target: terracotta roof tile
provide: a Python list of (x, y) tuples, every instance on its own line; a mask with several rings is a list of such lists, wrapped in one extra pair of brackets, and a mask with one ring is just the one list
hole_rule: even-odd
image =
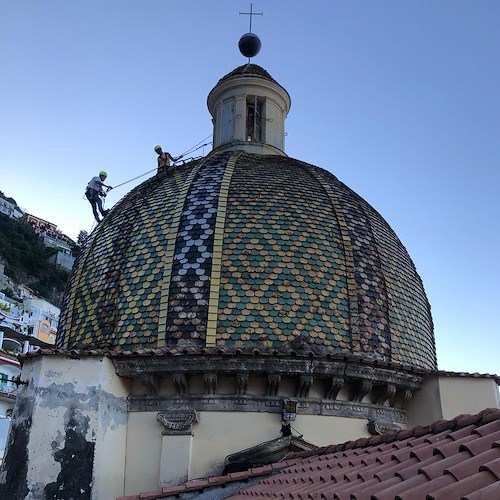
[(490, 422), (489, 423), (475, 429), (474, 433), (475, 432), (483, 436), (495, 432), (500, 431), (500, 420), (498, 419)]
[[(484, 411), (476, 415), (461, 415), (450, 421), (440, 421), (428, 426), (422, 426), (406, 431), (386, 435), (374, 440), (358, 440), (309, 452), (295, 465), (277, 472), (272, 478), (272, 482), (264, 482), (242, 489), (235, 498), (261, 497), (266, 498), (328, 498), (356, 500), (374, 499), (381, 500), (400, 498), (407, 500), (429, 498), (444, 499), (459, 498), (477, 491), (476, 500), (481, 498), (481, 489), (490, 493), (497, 490), (495, 484), (500, 484), (500, 451), (498, 431), (500, 424), (500, 409)], [(335, 453), (324, 453), (335, 449)], [(296, 454), (293, 458), (299, 458), (301, 454)]]
[(487, 451), (462, 462), (460, 462), (453, 466), (450, 466), (444, 469), (444, 473), (448, 473), (453, 475), (457, 481), (464, 479), (470, 475), (471, 471), (475, 471), (480, 470), (483, 465), (486, 466), (491, 462), (500, 458), (500, 449), (493, 448)]
[(500, 498), (500, 482), (495, 482), (486, 487), (469, 494), (464, 495), (461, 500), (490, 500)]
[(500, 480), (500, 457), (498, 458), (493, 459), (495, 460), (490, 461), (479, 467), (479, 472), (487, 470), (495, 476), (497, 480)]
[(457, 498), (458, 499), (468, 494), (481, 489), (492, 484), (497, 481), (493, 475), (486, 471), (482, 471), (472, 475), (462, 481), (456, 482), (441, 488), (435, 490), (427, 496), (427, 500), (448, 500)]
[[(438, 421), (431, 425), (321, 448), (315, 450), (293, 454), (286, 460), (270, 465), (228, 475), (190, 481), (178, 486), (166, 488), (157, 492), (147, 492), (145, 496), (122, 497), (118, 500), (138, 500), (142, 498), (165, 498), (189, 491), (193, 492), (233, 482), (240, 482), (241, 490), (230, 498), (234, 499), (257, 498), (273, 498), (359, 500), (420, 500), (424, 499), (439, 500), (459, 499), (466, 500), (490, 500), (500, 498), (500, 409), (487, 409), (476, 415), (460, 415), (451, 421)], [(260, 478), (259, 482), (248, 487), (242, 481)]]
[(158, 496), (158, 491), (151, 491), (147, 492), (144, 492), (139, 495), (139, 499), (142, 500), (157, 500)]

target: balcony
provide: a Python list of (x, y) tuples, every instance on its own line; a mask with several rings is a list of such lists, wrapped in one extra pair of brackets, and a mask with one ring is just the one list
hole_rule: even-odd
[(3, 338), (3, 339), (0, 344), (0, 350), (9, 354), (16, 355), (20, 354), (24, 352), (23, 344), (20, 342), (16, 340), (8, 338)]

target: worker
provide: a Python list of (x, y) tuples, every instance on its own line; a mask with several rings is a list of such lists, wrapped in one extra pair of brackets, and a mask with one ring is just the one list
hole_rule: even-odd
[(157, 174), (161, 173), (166, 172), (171, 165), (170, 161), (175, 162), (182, 157), (173, 158), (168, 152), (163, 152), (161, 146), (157, 145), (154, 149), (158, 156), (158, 169)]
[(109, 191), (112, 187), (104, 184), (105, 179), (107, 178), (107, 174), (105, 171), (101, 171), (98, 176), (93, 177), (87, 186), (85, 194), (92, 207), (92, 210), (95, 218), (98, 223), (101, 222), (97, 209), (98, 208), (100, 212), (103, 217), (108, 214), (109, 210), (104, 210), (102, 200), (101, 198), (106, 196), (105, 188)]

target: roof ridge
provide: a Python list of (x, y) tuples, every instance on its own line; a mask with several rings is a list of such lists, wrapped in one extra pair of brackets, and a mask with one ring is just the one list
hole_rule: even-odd
[(437, 375), (448, 376), (465, 377), (482, 378), (486, 378), (490, 377), (494, 379), (500, 386), (500, 374), (481, 373), (477, 372), (461, 372), (442, 370), (438, 370), (435, 372)]
[(152, 491), (144, 492), (140, 494), (119, 497), (115, 500), (155, 500), (158, 498), (170, 495), (177, 495), (184, 493), (192, 492), (228, 484), (234, 482), (244, 481), (272, 473), (285, 467), (286, 464), (269, 464), (250, 469), (246, 471), (235, 472), (224, 475), (212, 476), (201, 478), (192, 479), (180, 484), (174, 485), (166, 486), (161, 489)]
[(461, 414), (451, 420), (439, 420), (424, 426), (420, 425), (409, 429), (386, 433), (381, 435), (349, 441), (335, 445), (331, 445), (312, 450), (290, 453), (284, 460), (288, 460), (334, 453), (347, 450), (365, 448), (365, 447), (391, 443), (412, 437), (420, 437), (426, 434), (435, 434), (440, 433), (446, 430), (455, 431), (473, 424), (478, 427), (496, 420), (500, 420), (500, 409), (494, 408), (487, 408), (475, 415), (465, 414)]

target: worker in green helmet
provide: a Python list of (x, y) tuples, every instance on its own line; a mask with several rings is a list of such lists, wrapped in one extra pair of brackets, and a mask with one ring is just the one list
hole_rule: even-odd
[(161, 146), (157, 145), (154, 149), (158, 156), (158, 169), (157, 173), (159, 174), (167, 171), (171, 165), (170, 161), (175, 162), (182, 157), (175, 158), (171, 156), (169, 152), (163, 152)]
[[(92, 207), (92, 210), (95, 218), (98, 223), (101, 221), (97, 210), (98, 208), (103, 218), (110, 211), (103, 208), (102, 198), (106, 196), (107, 191), (111, 190), (112, 187), (104, 184), (105, 179), (107, 178), (107, 174), (105, 171), (101, 171), (98, 176), (93, 177), (87, 186), (85, 194)], [(105, 193), (104, 188), (108, 189)]]

